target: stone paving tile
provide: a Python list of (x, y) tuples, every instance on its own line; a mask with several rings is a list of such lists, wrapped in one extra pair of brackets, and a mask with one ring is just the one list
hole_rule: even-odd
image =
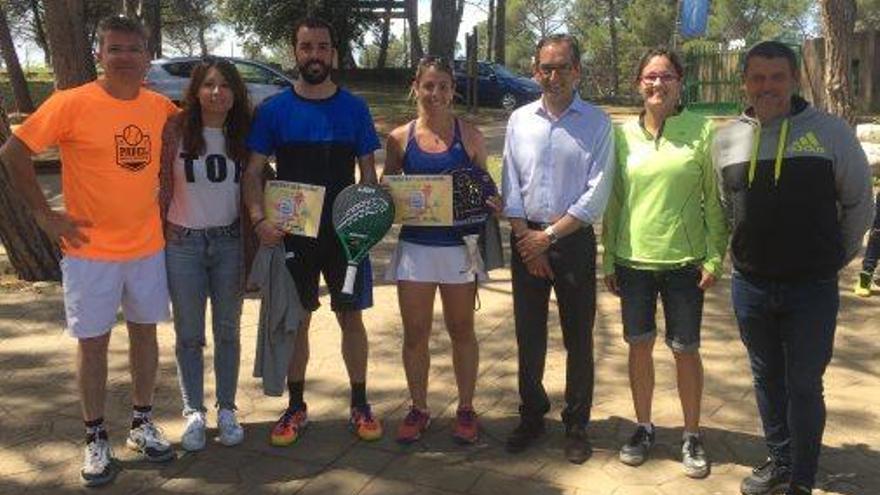
[[(449, 344), (438, 303), (435, 308), (429, 402), (436, 422), (420, 443), (404, 448), (392, 440), (409, 404), (400, 356), (402, 332), (394, 286), (378, 283), (375, 293), (376, 308), (364, 314), (371, 344), (368, 395), (387, 432), (380, 442), (360, 443), (346, 429), (349, 389), (340, 353), (340, 333), (326, 301), (314, 318), (306, 393), (312, 425), (299, 443), (286, 449), (267, 444), (270, 428), (286, 405), (286, 399), (263, 397), (259, 382), (251, 377), (258, 302), (247, 300), (243, 310), (241, 376), (237, 401), (246, 433), (244, 445), (229, 449), (210, 441), (205, 452), (183, 455), (172, 463), (156, 466), (137, 461), (122, 445), (130, 411), (127, 332), (122, 321), (112, 330), (106, 418), (113, 445), (125, 468), (114, 485), (98, 493), (352, 493), (361, 495), (470, 493), (500, 495), (523, 493), (696, 495), (737, 493), (740, 479), (766, 456), (745, 353), (731, 315), (727, 277), (707, 295), (702, 351), (706, 375), (703, 409), (704, 435), (714, 470), (707, 480), (690, 480), (682, 475), (678, 455), (682, 419), (676, 391), (673, 356), (660, 340), (655, 351), (656, 377), (654, 420), (658, 427), (658, 442), (651, 461), (636, 470), (619, 464), (616, 452), (635, 426), (626, 370), (627, 348), (621, 337), (619, 302), (599, 285), (596, 336), (596, 396), (590, 433), (596, 453), (586, 464), (577, 467), (563, 460), (559, 412), (563, 404), (565, 359), (556, 310), (551, 310), (545, 385), (553, 405), (547, 417), (548, 436), (532, 449), (514, 456), (502, 449), (507, 435), (517, 425), (516, 352), (511, 316), (509, 271), (503, 270), (480, 292), (483, 306), (476, 318), (482, 360), (475, 402), (483, 429), (479, 443), (466, 449), (450, 441), (450, 422), (457, 404)], [(78, 493), (82, 435), (73, 369), (75, 346), (63, 333), (63, 309), (59, 291), (49, 287), (40, 294), (24, 291), (0, 293), (0, 480), (0, 493)], [(878, 348), (880, 329), (875, 323), (880, 298), (857, 299), (844, 292), (835, 355), (826, 378), (828, 418), (817, 493), (860, 495), (880, 493), (880, 422), (872, 398), (880, 396)], [(159, 327), (160, 373), (155, 402), (156, 420), (175, 443), (183, 428), (174, 359), (174, 332), (167, 323)], [(206, 405), (213, 405), (212, 342), (206, 350)], [(840, 280), (847, 288), (855, 270), (851, 266)]]
[(574, 487), (567, 487), (533, 481), (511, 476), (507, 476), (489, 471), (485, 473), (479, 478), (474, 486), (467, 492), (476, 495), (575, 495), (579, 490)]

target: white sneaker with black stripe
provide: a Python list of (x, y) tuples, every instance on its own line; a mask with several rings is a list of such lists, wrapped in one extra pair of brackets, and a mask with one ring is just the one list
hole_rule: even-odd
[(104, 485), (113, 481), (118, 471), (108, 439), (97, 438), (86, 444), (84, 451), (84, 463), (81, 471), (81, 475), (84, 485), (88, 487), (94, 487)]
[(139, 453), (143, 459), (152, 462), (162, 462), (170, 460), (176, 456), (170, 444), (164, 437), (160, 429), (154, 425), (152, 421), (145, 421), (137, 427), (130, 430), (126, 443), (129, 448)]

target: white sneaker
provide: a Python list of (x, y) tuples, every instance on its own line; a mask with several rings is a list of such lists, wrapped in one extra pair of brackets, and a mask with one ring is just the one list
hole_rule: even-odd
[(154, 425), (152, 421), (146, 421), (136, 428), (130, 430), (126, 443), (129, 448), (137, 452), (146, 460), (152, 462), (161, 462), (168, 461), (176, 456), (170, 444), (164, 437), (161, 431)]
[(181, 438), (181, 445), (185, 451), (198, 451), (204, 449), (206, 442), (206, 422), (205, 413), (200, 411), (196, 411), (188, 414), (185, 429)]
[(112, 451), (108, 441), (104, 439), (98, 438), (85, 446), (83, 467), (81, 471), (81, 476), (86, 487), (93, 487), (103, 485), (112, 481), (115, 477), (118, 471), (115, 466)]
[(232, 446), (240, 444), (243, 440), (243, 428), (238, 422), (234, 411), (229, 409), (220, 409), (218, 413), (218, 418), (219, 442), (226, 446)]

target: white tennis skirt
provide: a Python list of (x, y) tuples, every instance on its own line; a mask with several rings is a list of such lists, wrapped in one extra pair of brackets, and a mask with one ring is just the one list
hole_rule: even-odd
[(389, 282), (403, 281), (430, 282), (445, 284), (456, 284), (473, 283), (475, 273), (480, 281), (487, 281), (488, 277), (483, 267), (484, 265), (478, 251), (475, 254), (476, 258), (473, 264), (465, 246), (427, 246), (404, 241), (399, 241), (385, 274), (385, 280)]

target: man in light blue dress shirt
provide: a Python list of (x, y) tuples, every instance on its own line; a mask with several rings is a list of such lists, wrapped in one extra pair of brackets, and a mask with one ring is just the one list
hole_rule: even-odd
[(584, 463), (592, 452), (586, 430), (589, 421), (593, 394), (593, 362), (592, 335), (596, 306), (596, 243), (592, 224), (600, 222), (611, 191), (614, 159), (613, 133), (610, 119), (603, 111), (581, 100), (576, 91), (580, 76), (580, 52), (576, 39), (568, 35), (553, 35), (539, 41), (536, 51), (534, 74), (543, 89), (542, 98), (515, 111), (508, 121), (503, 160), (503, 182), (504, 212), (512, 225), (512, 279), (519, 364), (520, 423), (507, 440), (507, 451), (519, 453), (544, 434), (544, 416), (551, 407), (542, 382), (546, 355), (548, 306), (551, 287), (556, 293), (564, 342), (567, 352), (565, 406), (562, 417), (566, 427), (566, 458), (573, 463)]

